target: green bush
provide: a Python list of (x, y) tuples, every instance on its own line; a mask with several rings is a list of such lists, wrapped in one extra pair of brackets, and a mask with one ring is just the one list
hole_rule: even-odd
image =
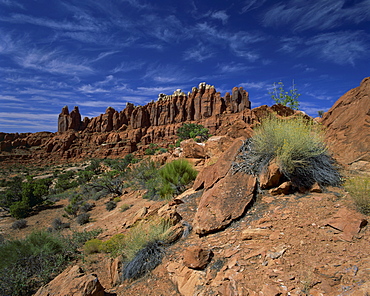
[(193, 168), (187, 160), (183, 159), (178, 159), (166, 164), (159, 172), (162, 179), (162, 186), (160, 190), (160, 194), (161, 198), (169, 199), (170, 198), (181, 193), (185, 190), (185, 186), (195, 179), (197, 175), (197, 171)]
[(241, 148), (241, 152), (237, 160), (233, 165), (234, 171), (244, 171), (248, 173), (257, 175), (261, 173), (272, 159), (275, 159), (281, 172), (297, 187), (309, 188), (316, 182), (322, 186), (338, 186), (341, 182), (341, 177), (335, 165), (334, 161), (329, 154), (324, 143), (322, 132), (320, 126), (302, 117), (286, 118), (280, 118), (272, 116), (263, 120), (260, 126), (256, 127), (252, 139), (246, 141)]
[(10, 240), (0, 244), (0, 295), (21, 296), (32, 295), (37, 291), (40, 286), (44, 285), (53, 278), (65, 268), (69, 261), (76, 259), (78, 253), (77, 249), (86, 241), (86, 238), (90, 239), (92, 235), (97, 235), (97, 231), (91, 232), (77, 233), (71, 238), (62, 236), (44, 231), (38, 231), (32, 233), (24, 239), (16, 240)]
[(125, 246), (125, 235), (121, 234), (115, 234), (108, 240), (101, 243), (100, 250), (102, 252), (109, 253), (112, 257), (116, 257), (121, 254), (122, 254)]
[(194, 139), (197, 138), (201, 140), (199, 141), (204, 141), (208, 139), (210, 137), (208, 129), (201, 125), (192, 123), (184, 123), (177, 131), (177, 136), (178, 136), (180, 141), (181, 141), (192, 138)]
[(348, 178), (344, 184), (345, 188), (350, 194), (353, 199), (358, 211), (366, 215), (370, 215), (370, 177), (366, 176), (356, 176), (358, 177)]
[(83, 247), (84, 253), (87, 254), (99, 253), (100, 252), (101, 244), (102, 246), (102, 241), (98, 239), (92, 239), (85, 242), (85, 243)]
[(16, 201), (18, 202), (14, 202), (10, 207), (10, 215), (15, 218), (18, 219), (22, 219), (28, 217), (30, 213), (31, 209), (28, 203), (24, 201)]

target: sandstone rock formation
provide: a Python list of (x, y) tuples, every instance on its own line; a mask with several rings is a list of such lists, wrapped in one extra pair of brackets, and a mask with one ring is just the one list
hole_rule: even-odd
[(360, 86), (349, 91), (340, 98), (322, 117), (321, 122), (326, 128), (326, 132), (327, 140), (336, 158), (341, 164), (348, 165), (370, 164), (370, 76), (361, 81)]
[(106, 294), (96, 275), (92, 274), (86, 275), (79, 266), (76, 265), (72, 267), (67, 269), (53, 280), (45, 286), (41, 287), (34, 296), (47, 296), (51, 295), (60, 296), (96, 296), (113, 295), (111, 294)]
[(215, 164), (205, 167), (194, 182), (193, 189), (205, 188), (206, 190), (203, 194), (199, 202), (198, 209), (194, 219), (194, 226), (196, 233), (202, 235), (223, 229), (233, 221), (243, 215), (247, 207), (253, 199), (256, 187), (256, 177), (242, 173), (233, 174), (231, 170), (232, 163), (237, 155), (242, 144), (242, 139), (237, 139), (223, 154)]

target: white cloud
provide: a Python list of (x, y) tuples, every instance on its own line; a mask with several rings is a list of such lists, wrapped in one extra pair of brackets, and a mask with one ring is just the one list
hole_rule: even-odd
[(247, 2), (246, 0), (242, 9), (241, 13), (245, 13), (258, 8), (262, 6), (266, 1), (267, 0), (248, 0)]
[(259, 34), (242, 31), (234, 32), (229, 32), (225, 30), (221, 30), (206, 23), (198, 23), (194, 29), (194, 35), (198, 35), (207, 40), (209, 44), (213, 44), (218, 47), (221, 45), (227, 47), (237, 56), (245, 58), (250, 61), (253, 62), (259, 59), (259, 54), (255, 52), (253, 44), (266, 40), (263, 36)]
[(211, 15), (210, 15), (212, 18), (220, 20), (224, 25), (228, 22), (229, 16), (225, 11), (219, 11), (211, 13)]
[(63, 51), (48, 51), (40, 49), (34, 49), (24, 52), (25, 48), (21, 48), (22, 51), (17, 54), (14, 59), (21, 67), (33, 69), (45, 72), (62, 74), (69, 75), (79, 75), (90, 74), (94, 72), (92, 68), (85, 62), (80, 60), (76, 57), (69, 55), (65, 55)]
[(123, 62), (118, 66), (111, 71), (114, 73), (122, 72), (124, 73), (133, 71), (137, 70), (142, 69), (145, 63), (144, 62), (140, 62), (134, 61), (136, 62), (132, 62), (126, 61), (128, 62)]
[(244, 83), (243, 83), (238, 84), (247, 90), (250, 89), (266, 89), (268, 86), (266, 82), (246, 82)]
[(14, 96), (4, 95), (0, 95), (0, 102), (8, 101), (17, 102), (23, 102), (23, 100), (18, 98)]
[(263, 22), (265, 26), (278, 26), (290, 24), (294, 30), (301, 31), (311, 29), (318, 29), (323, 30), (330, 29), (341, 26), (345, 23), (355, 23), (357, 24), (363, 21), (370, 20), (370, 0), (365, 0), (357, 2), (348, 6), (345, 0), (326, 0), (318, 1), (296, 0), (291, 0), (287, 3), (279, 3), (273, 6), (264, 16)]
[(24, 9), (24, 6), (22, 4), (15, 0), (0, 0), (0, 5), (3, 5), (11, 7), (17, 7), (23, 9)]
[(198, 46), (191, 48), (185, 51), (183, 57), (184, 55), (184, 60), (194, 60), (198, 62), (202, 62), (214, 56), (213, 50), (209, 47), (204, 46), (206, 45), (199, 44)]
[(85, 85), (84, 85), (78, 88), (78, 91), (89, 94), (100, 93), (106, 93), (110, 91), (102, 88), (96, 87), (95, 87), (89, 84)]
[(337, 64), (344, 65), (349, 64), (354, 66), (357, 60), (367, 59), (368, 55), (369, 47), (367, 40), (370, 39), (368, 35), (361, 31), (338, 31), (340, 32), (335, 32), (320, 34), (310, 38), (305, 38), (305, 39), (297, 37), (291, 38), (284, 38), (281, 40), (282, 44), (280, 50), (290, 53), (294, 53), (299, 56), (312, 55), (321, 59)]
[(242, 63), (237, 63), (233, 62), (231, 63), (227, 63), (219, 64), (218, 66), (219, 72), (226, 73), (233, 73), (238, 72), (240, 73), (247, 70), (253, 69), (253, 67), (248, 66)]

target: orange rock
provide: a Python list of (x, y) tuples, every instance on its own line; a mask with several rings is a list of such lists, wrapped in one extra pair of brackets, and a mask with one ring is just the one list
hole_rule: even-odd
[(212, 252), (209, 250), (204, 250), (204, 249), (197, 246), (192, 246), (185, 250), (183, 262), (186, 267), (193, 269), (204, 269), (207, 265), (209, 261), (211, 258)]
[(68, 296), (72, 295), (77, 296), (102, 296), (106, 295), (102, 286), (99, 281), (96, 275), (92, 274), (86, 275), (79, 266), (76, 265), (72, 267), (67, 269), (59, 275), (46, 285), (40, 288), (34, 296), (47, 296), (51, 295), (60, 296)]

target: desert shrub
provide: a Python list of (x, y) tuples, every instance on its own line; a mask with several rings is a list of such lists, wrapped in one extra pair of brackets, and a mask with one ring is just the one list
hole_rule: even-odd
[(118, 197), (114, 197), (113, 200), (113, 201), (117, 203), (121, 201), (121, 197), (117, 196)]
[(91, 180), (95, 174), (95, 172), (91, 170), (84, 170), (77, 173), (77, 183), (80, 184), (85, 184)]
[(139, 163), (130, 171), (128, 175), (128, 179), (131, 179), (131, 185), (139, 189), (145, 189), (146, 191), (143, 197), (154, 200), (159, 198), (159, 192), (161, 185), (161, 181), (159, 173), (159, 163), (154, 162), (148, 159), (144, 159)]
[(165, 198), (167, 199), (172, 197), (181, 193), (185, 190), (185, 186), (195, 179), (197, 175), (197, 171), (193, 168), (187, 160), (183, 159), (179, 159), (166, 164), (159, 172), (161, 177), (163, 181), (162, 184), (163, 184), (160, 190), (160, 194), (161, 198)]
[(28, 217), (30, 213), (31, 209), (28, 203), (24, 201), (17, 201), (10, 206), (10, 215), (15, 218), (18, 219), (22, 219)]
[(106, 159), (104, 160), (104, 164), (107, 166), (112, 170), (120, 173), (124, 173), (128, 165), (132, 163), (136, 163), (137, 161), (138, 160), (134, 158), (133, 154), (129, 153), (131, 154), (127, 154), (123, 159)]
[(370, 215), (370, 177), (366, 176), (356, 176), (358, 177), (348, 178), (344, 184), (346, 191), (348, 191), (353, 199), (358, 211), (366, 215)]
[(116, 202), (112, 200), (113, 201), (109, 201), (104, 205), (106, 205), (106, 209), (109, 211), (111, 211), (117, 207), (117, 203)]
[(168, 235), (168, 229), (172, 226), (170, 221), (162, 219), (157, 219), (149, 221), (138, 223), (132, 227), (125, 237), (125, 247), (123, 253), (127, 261), (133, 260), (137, 253), (142, 249), (150, 242), (158, 241), (162, 241), (166, 239), (166, 235)]
[(91, 185), (94, 188), (98, 191), (106, 191), (109, 193), (118, 194), (116, 195), (121, 195), (124, 187), (123, 178), (122, 176), (116, 176), (115, 177), (114, 172), (108, 172), (100, 177), (93, 181)]
[(51, 179), (46, 179), (34, 180), (30, 177), (27, 178), (27, 181), (23, 182), (23, 178), (17, 177), (7, 183), (9, 186), (5, 192), (1, 194), (0, 199), (0, 206), (9, 209), (11, 215), (16, 218), (19, 219), (27, 217), (32, 212), (32, 208), (44, 202), (44, 198), (49, 192), (49, 187), (51, 183)]
[[(77, 250), (85, 240), (81, 236), (67, 237), (63, 237), (55, 233), (51, 233), (44, 231), (38, 231), (32, 233), (24, 239), (16, 240), (9, 240), (0, 245), (0, 295), (9, 295), (14, 296), (33, 295), (39, 287), (45, 284), (52, 279), (65, 268), (68, 262), (76, 258), (78, 253)], [(82, 234), (85, 238), (92, 235), (96, 235), (96, 232), (86, 232)], [(76, 237), (80, 238), (79, 242), (76, 238)]]
[(204, 141), (208, 139), (210, 136), (208, 129), (201, 125), (192, 123), (184, 123), (177, 131), (177, 137), (178, 135), (180, 141), (192, 138), (194, 139), (196, 138), (200, 140), (200, 141)]
[(11, 228), (14, 229), (22, 229), (27, 227), (27, 221), (25, 219), (22, 219), (18, 220), (12, 223), (12, 224)]
[(108, 253), (113, 257), (116, 257), (123, 252), (125, 244), (125, 236), (122, 234), (116, 234), (109, 239), (109, 240), (102, 242), (99, 251), (103, 252)]
[(92, 159), (91, 161), (90, 159), (90, 163), (85, 169), (85, 171), (93, 171), (95, 175), (96, 174), (100, 174), (101, 172), (101, 164), (102, 160), (96, 159)]
[(78, 182), (75, 178), (75, 173), (72, 171), (68, 171), (64, 173), (63, 173), (58, 176), (58, 179), (54, 187), (56, 191), (56, 193), (60, 193), (69, 189), (74, 188), (78, 186)]
[(90, 214), (86, 213), (81, 213), (83, 214), (78, 215), (76, 218), (77, 223), (80, 225), (82, 225), (88, 223), (90, 220)]
[(299, 107), (299, 103), (298, 98), (302, 95), (298, 93), (293, 80), (291, 89), (289, 91), (285, 91), (283, 82), (275, 83), (273, 85), (273, 90), (269, 93), (276, 104), (282, 104), (282, 105), (290, 107), (290, 108), (298, 110)]
[(59, 218), (56, 218), (52, 221), (51, 226), (52, 230), (58, 231), (64, 229), (64, 228), (68, 228), (70, 227), (70, 223), (66, 223), (62, 222), (63, 221)]
[(164, 250), (161, 244), (161, 242), (157, 241), (151, 241), (145, 245), (142, 249), (138, 251), (134, 258), (131, 261), (124, 265), (122, 276), (123, 280), (127, 280), (130, 279), (134, 280), (139, 278), (143, 276), (158, 266), (161, 262), (164, 254)]
[(102, 241), (98, 239), (92, 239), (85, 242), (85, 243), (83, 247), (84, 253), (87, 254), (99, 253), (100, 252), (101, 244), (102, 246)]
[(91, 211), (94, 206), (94, 205), (87, 202), (84, 202), (81, 206), (79, 210), (82, 212), (86, 212)]
[(289, 119), (271, 116), (263, 120), (261, 125), (254, 130), (254, 135), (251, 139), (247, 140), (241, 148), (240, 153), (233, 165), (234, 171), (243, 171), (250, 174), (258, 175), (268, 164), (272, 159), (276, 159), (278, 165), (281, 172), (297, 187), (302, 187), (309, 188), (316, 182), (322, 186), (338, 186), (341, 182), (341, 177), (333, 159), (329, 154), (325, 146), (320, 126), (316, 125), (302, 117), (289, 118)]
[(120, 212), (123, 212), (128, 210), (131, 206), (127, 204), (122, 204), (120, 207)]

